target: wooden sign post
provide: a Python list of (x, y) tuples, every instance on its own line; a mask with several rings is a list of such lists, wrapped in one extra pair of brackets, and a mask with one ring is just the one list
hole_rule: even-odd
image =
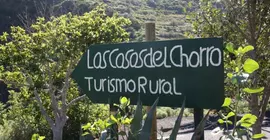
[[(145, 40), (148, 41), (155, 41), (155, 23), (151, 22), (147, 22), (145, 25)], [(150, 140), (157, 140), (157, 124), (156, 115), (156, 111), (155, 109), (152, 123), (151, 137)], [(151, 107), (152, 106), (147, 106), (147, 112), (150, 111)]]
[[(194, 130), (196, 130), (196, 129), (199, 125), (202, 120), (203, 120), (204, 115), (203, 112), (204, 114), (203, 109), (199, 108), (194, 108), (194, 115), (193, 113), (194, 117), (194, 121), (195, 127), (194, 125)], [(200, 138), (197, 140), (204, 140), (204, 132), (204, 131), (200, 133), (202, 133)]]

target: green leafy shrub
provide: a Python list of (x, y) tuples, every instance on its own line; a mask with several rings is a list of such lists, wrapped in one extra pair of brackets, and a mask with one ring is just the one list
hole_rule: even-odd
[[(164, 119), (162, 118), (177, 116), (179, 114), (180, 110), (180, 108), (174, 109), (173, 109), (170, 107), (157, 107), (157, 112), (156, 116), (157, 114), (157, 119)], [(189, 114), (188, 109), (185, 109), (184, 112), (184, 116), (190, 116), (190, 112)]]
[[(8, 109), (2, 112), (6, 117), (0, 117), (0, 126), (3, 128), (12, 128), (4, 135), (8, 135), (10, 140), (27, 139), (31, 139), (32, 135), (36, 133), (46, 137), (46, 139), (52, 139), (52, 129), (57, 124), (61, 124), (61, 133), (63, 130), (63, 139), (68, 140), (79, 139), (81, 124), (95, 121), (97, 117), (101, 118), (106, 117), (108, 109), (101, 105), (93, 105), (87, 98), (79, 102), (71, 102), (82, 95), (77, 86), (70, 78), (68, 69), (73, 69), (76, 63), (71, 63), (71, 61), (75, 61), (79, 59), (81, 55), (91, 44), (114, 43), (127, 41), (129, 36), (124, 27), (130, 24), (129, 20), (115, 14), (112, 16), (107, 16), (105, 6), (99, 6), (90, 12), (85, 13), (82, 15), (74, 15), (70, 13), (56, 17), (52, 17), (48, 19), (40, 18), (27, 29), (20, 27), (11, 27), (11, 33), (4, 33), (0, 37), (0, 79), (6, 82), (9, 87), (17, 87), (18, 92), (10, 91), (10, 95), (8, 103)], [(14, 123), (11, 127), (7, 126), (3, 122), (10, 122)], [(61, 121), (65, 123), (55, 123)], [(45, 111), (41, 110), (42, 106)]]
[[(99, 133), (105, 129), (111, 127), (115, 124), (119, 129), (114, 132), (117, 134), (116, 138), (119, 135), (123, 139), (129, 139), (136, 140), (149, 139), (151, 135), (152, 120), (158, 103), (158, 99), (156, 100), (147, 114), (145, 121), (143, 123), (143, 113), (142, 108), (143, 110), (142, 104), (139, 97), (139, 99), (136, 108), (135, 113), (133, 117), (129, 117), (126, 113), (123, 115), (118, 111), (114, 114), (112, 114), (109, 118), (104, 121), (100, 120), (98, 121), (92, 125), (89, 123), (81, 127), (85, 131), (87, 131), (81, 136), (84, 137), (90, 133), (92, 133), (96, 130), (99, 130)], [(184, 101), (181, 110), (178, 116), (172, 133), (170, 137), (171, 140), (174, 140), (180, 127), (180, 125), (183, 113), (184, 112), (185, 100)], [(125, 97), (121, 97), (123, 98), (120, 98), (120, 105), (116, 105), (123, 109), (129, 107), (130, 101), (130, 100)], [(94, 124), (102, 124), (95, 127), (94, 128)]]
[(168, 114), (165, 110), (157, 110), (156, 114), (156, 118), (159, 119), (165, 118), (169, 115)]
[(1, 140), (8, 140), (12, 139), (12, 135), (11, 137), (12, 132), (14, 129), (14, 121), (10, 120), (1, 120), (3, 121), (0, 126), (0, 136)]
[[(234, 68), (229, 72), (227, 74), (227, 81), (233, 84), (236, 89), (232, 95), (235, 95), (230, 97), (225, 98), (224, 102), (225, 103), (221, 106), (227, 110), (220, 111), (221, 120), (220, 118), (217, 123), (224, 124), (227, 128), (223, 130), (229, 133), (221, 137), (221, 140), (230, 139), (241, 139), (245, 136), (252, 138), (260, 138), (264, 137), (264, 134), (252, 134), (249, 130), (255, 123), (258, 119), (255, 115), (248, 113), (244, 114), (239, 121), (238, 116), (241, 111), (239, 107), (242, 107), (241, 102), (246, 101), (246, 98), (253, 94), (261, 95), (264, 89), (263, 87), (252, 87), (253, 85), (251, 81), (252, 75), (255, 71), (259, 69), (259, 64), (252, 59), (246, 57), (245, 54), (254, 49), (253, 46), (239, 47), (236, 51), (232, 44), (228, 43), (226, 46), (227, 51), (235, 55), (236, 59), (231, 61), (231, 68)], [(233, 131), (230, 133), (227, 126), (233, 125)]]
[[(115, 132), (116, 136), (111, 137), (111, 135), (107, 135), (104, 137), (99, 138), (102, 140), (108, 139), (106, 138), (113, 139), (118, 136), (120, 137), (124, 140), (126, 139), (131, 140), (145, 140), (150, 139), (151, 134), (152, 124), (154, 113), (157, 107), (158, 101), (158, 99), (156, 100), (147, 114), (147, 115), (144, 122), (143, 119), (143, 113), (142, 108), (143, 110), (142, 104), (139, 97), (137, 104), (134, 115), (131, 117), (125, 114), (120, 115), (122, 114), (120, 112), (116, 112), (116, 113), (111, 115), (110, 118), (108, 118), (104, 120), (100, 120), (91, 125), (90, 123), (86, 124), (87, 125), (82, 126), (82, 129), (87, 132), (83, 132), (81, 139), (85, 140), (89, 140), (85, 137), (92, 133), (96, 130), (99, 130), (98, 134), (99, 133), (105, 129), (109, 129), (110, 127), (112, 130), (113, 125), (117, 125), (116, 126), (121, 129), (115, 130), (114, 128), (114, 134)], [(175, 122), (175, 124), (172, 130), (172, 132), (169, 138), (169, 140), (175, 140), (179, 131), (182, 118), (184, 112), (185, 102), (185, 98), (181, 108), (181, 109)], [(204, 129), (205, 123), (207, 118), (209, 114), (209, 110), (206, 115), (202, 120), (196, 129), (195, 132), (192, 137), (192, 140), (196, 140), (203, 135), (201, 132), (205, 130)], [(121, 108), (124, 108), (129, 106), (130, 100), (125, 97), (121, 97), (123, 98), (120, 98), (120, 105), (117, 105)], [(101, 124), (101, 126), (97, 126), (93, 124)]]
[(45, 136), (41, 136), (38, 134), (33, 134), (31, 140), (44, 140), (45, 138)]

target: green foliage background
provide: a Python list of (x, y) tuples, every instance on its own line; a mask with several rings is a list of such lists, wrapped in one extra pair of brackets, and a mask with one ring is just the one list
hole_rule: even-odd
[[(52, 117), (52, 110), (51, 101), (49, 95), (50, 89), (48, 89), (48, 84), (53, 84), (55, 95), (60, 94), (60, 91), (63, 86), (68, 67), (74, 68), (76, 63), (71, 63), (71, 61), (75, 61), (79, 59), (89, 45), (99, 43), (112, 43), (128, 41), (129, 34), (125, 31), (124, 27), (131, 23), (128, 19), (116, 15), (108, 16), (106, 15), (104, 6), (98, 6), (97, 8), (88, 13), (83, 14), (82, 16), (74, 15), (70, 13), (56, 17), (51, 17), (49, 21), (44, 18), (39, 18), (36, 23), (32, 24), (30, 31), (20, 27), (11, 27), (11, 33), (4, 33), (0, 38), (2, 43), (0, 45), (0, 78), (7, 82), (9, 87), (14, 87), (19, 88), (19, 92), (11, 91), (10, 98), (7, 107), (1, 108), (0, 131), (0, 139), (6, 140), (30, 139), (33, 133), (37, 133), (51, 140), (52, 134), (50, 128), (41, 113), (33, 94), (33, 88), (36, 88), (48, 113)], [(108, 107), (103, 105), (92, 104), (87, 98), (82, 101), (77, 103), (69, 109), (67, 115), (69, 118), (65, 126), (63, 139), (78, 139), (82, 123), (92, 122), (99, 118), (105, 117), (109, 114)], [(81, 94), (75, 83), (71, 81), (67, 97), (68, 102)], [(62, 101), (60, 96), (58, 100)]]
[[(45, 136), (50, 139), (52, 135), (51, 131), (47, 123), (41, 114), (33, 95), (33, 87), (37, 88), (48, 112), (52, 111), (51, 104), (48, 95), (47, 86), (49, 82), (48, 69), (52, 69), (59, 65), (59, 70), (53, 74), (52, 78), (54, 82), (54, 86), (58, 89), (62, 89), (65, 74), (71, 60), (77, 60), (89, 45), (100, 43), (112, 43), (128, 41), (144, 41), (144, 23), (147, 21), (156, 21), (156, 28), (157, 40), (176, 39), (188, 37), (205, 37), (222, 36), (225, 42), (231, 42), (234, 44), (233, 48), (236, 49), (241, 46), (252, 45), (253, 41), (250, 40), (252, 34), (249, 30), (250, 26), (247, 21), (247, 17), (248, 8), (245, 7), (246, 0), (242, 0), (235, 4), (230, 0), (226, 4), (213, 0), (180, 0), (78, 0), (74, 1), (64, 0), (49, 0), (40, 2), (28, 0), (17, 0), (13, 1), (3, 0), (0, 6), (0, 32), (4, 32), (0, 37), (0, 78), (10, 83), (9, 87), (19, 87), (20, 92), (11, 91), (10, 99), (7, 105), (0, 104), (0, 138), (4, 140), (30, 139), (33, 133), (38, 133)], [(267, 0), (263, 0), (258, 2), (257, 8), (259, 9), (256, 18), (256, 29), (262, 28), (264, 30), (259, 30), (255, 43), (255, 50), (260, 69), (256, 72), (258, 75), (257, 84), (249, 86), (260, 87), (269, 87), (269, 63), (269, 42), (270, 22), (269, 11), (265, 12), (270, 5)], [(81, 125), (85, 123), (93, 122), (98, 118), (102, 119), (108, 117), (108, 106), (92, 104), (87, 98), (70, 107), (68, 113), (69, 119), (64, 129), (64, 139), (78, 139)], [(232, 54), (225, 56), (225, 73), (236, 73), (240, 68), (235, 66), (235, 62)], [(172, 110), (169, 108), (159, 108), (157, 112), (159, 118), (163, 118), (167, 116), (178, 114), (179, 110)], [(235, 97), (236, 86), (230, 80), (226, 79), (225, 83), (227, 96)], [(71, 82), (71, 86), (69, 90), (68, 99), (70, 101), (81, 94), (75, 83)], [(238, 111), (244, 113), (249, 112), (248, 104), (247, 100), (238, 103), (246, 108)], [(99, 3), (105, 3), (109, 6), (99, 9), (94, 9)], [(28, 15), (22, 18), (17, 17), (24, 10)], [(42, 11), (40, 10), (44, 4), (48, 6)], [(33, 85), (29, 85), (29, 79), (33, 81)], [(263, 102), (264, 94), (259, 100)], [(37, 15), (43, 17), (36, 20)], [(20, 27), (14, 26), (10, 28), (11, 25), (20, 25)]]

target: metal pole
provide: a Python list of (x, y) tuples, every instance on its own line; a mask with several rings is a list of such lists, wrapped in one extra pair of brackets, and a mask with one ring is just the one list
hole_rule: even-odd
[[(145, 40), (148, 41), (155, 41), (155, 23), (153, 22), (146, 22), (145, 27)], [(157, 140), (157, 125), (156, 114), (156, 110), (155, 110), (152, 123), (151, 137), (150, 140)], [(151, 106), (147, 106), (147, 113), (150, 110)]]

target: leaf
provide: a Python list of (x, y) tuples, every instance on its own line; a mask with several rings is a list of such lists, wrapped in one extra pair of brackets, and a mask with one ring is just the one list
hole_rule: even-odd
[(114, 117), (116, 116), (112, 115), (110, 117), (113, 122), (118, 123), (118, 120)]
[(249, 128), (256, 122), (257, 118), (255, 115), (250, 114), (246, 114), (241, 118), (242, 119), (238, 121), (240, 122), (242, 127)]
[(235, 70), (236, 73), (239, 72), (239, 67), (236, 67)]
[(86, 130), (90, 128), (91, 126), (90, 122), (89, 124), (88, 122), (87, 124), (82, 126), (83, 130)]
[(41, 136), (38, 134), (33, 134), (31, 140), (44, 140), (45, 138), (45, 136)]
[(33, 134), (31, 140), (36, 140), (39, 136), (39, 134)]
[(120, 107), (120, 105), (114, 103), (113, 106)]
[(40, 140), (44, 140), (45, 138), (45, 136), (41, 136), (37, 139)]
[(107, 128), (111, 126), (113, 124), (115, 124), (110, 121), (106, 121), (108, 122), (105, 122), (105, 128)]
[(186, 13), (187, 12), (185, 6), (183, 9), (183, 13)]
[(126, 118), (125, 118), (122, 123), (128, 125), (131, 123), (132, 119)]
[(244, 48), (240, 47), (238, 48), (238, 52), (242, 54), (244, 54), (250, 51), (254, 50), (254, 47), (250, 45), (246, 46)]
[(152, 123), (154, 118), (153, 117), (156, 109), (157, 103), (158, 105), (159, 98), (157, 98), (153, 105), (151, 107), (148, 113), (147, 114), (147, 115), (144, 125), (140, 134), (140, 138), (138, 139), (143, 140), (149, 140), (151, 135)]
[(233, 112), (229, 112), (227, 116), (226, 117), (227, 119), (233, 116), (235, 116), (235, 113)]
[(91, 134), (89, 132), (85, 132), (81, 135), (83, 136), (87, 136), (85, 135)]
[(232, 78), (233, 76), (233, 74), (231, 73), (227, 73), (227, 77)]
[(235, 54), (235, 51), (232, 43), (227, 43), (226, 45), (226, 49), (231, 53)]
[(227, 119), (226, 123), (232, 125), (234, 123), (232, 121), (228, 120)]
[(249, 58), (250, 59), (248, 59), (244, 62), (244, 66), (243, 67), (245, 71), (245, 72), (249, 73), (253, 73), (255, 70), (259, 69), (259, 64), (255, 61), (254, 60)]
[(264, 89), (264, 87), (261, 87), (256, 89), (244, 88), (243, 91), (251, 94), (255, 93), (259, 93), (263, 91)]
[(129, 100), (125, 97), (121, 97), (123, 98), (120, 98), (120, 104), (122, 104), (126, 105), (128, 101)]
[(218, 119), (218, 123), (221, 124), (225, 123), (224, 122), (224, 120), (220, 119)]
[(236, 77), (232, 77), (232, 81), (231, 79), (232, 84), (237, 84), (238, 82), (238, 81)]
[(246, 46), (245, 46), (241, 53), (243, 53), (243, 54), (252, 50), (254, 50), (254, 47), (250, 45)]
[(241, 118), (240, 122), (243, 122), (253, 120), (250, 122), (255, 122), (257, 118), (255, 115), (250, 114), (246, 114)]
[(202, 134), (204, 131), (205, 124), (210, 112), (210, 109), (208, 112), (199, 124), (195, 130), (194, 134), (192, 135), (192, 139), (190, 140), (197, 140), (201, 138), (202, 136)]
[(188, 7), (191, 8), (192, 6), (192, 2), (190, 2), (192, 1), (188, 2)]
[(127, 106), (131, 105), (130, 104), (130, 99), (128, 99)]
[(244, 54), (241, 52), (243, 52), (243, 48), (241, 47), (239, 47), (237, 51), (239, 55), (240, 54)]
[(133, 120), (132, 120), (130, 128), (131, 128), (131, 132), (133, 135), (137, 133), (141, 130), (142, 124), (143, 115), (142, 110), (142, 104), (140, 98), (140, 93), (138, 97), (137, 105), (134, 116)]
[(241, 126), (246, 128), (250, 128), (253, 124), (248, 122), (244, 122), (240, 124), (242, 125)]
[[(244, 129), (236, 129), (236, 133), (238, 138), (242, 138), (244, 135), (244, 138), (247, 134), (247, 131)], [(249, 140), (249, 138), (246, 139)]]
[(231, 103), (231, 98), (225, 98), (224, 102), (222, 106), (223, 107), (228, 107)]
[(184, 97), (184, 100), (182, 104), (181, 110), (178, 116), (173, 129), (171, 134), (169, 138), (169, 140), (176, 140), (176, 139), (180, 126), (184, 111), (185, 107), (185, 103), (186, 97)]
[(26, 79), (27, 84), (31, 87), (34, 86), (34, 83), (31, 77), (27, 76)]
[(254, 139), (257, 139), (265, 137), (265, 134), (261, 133), (259, 134), (255, 134), (251, 137)]

